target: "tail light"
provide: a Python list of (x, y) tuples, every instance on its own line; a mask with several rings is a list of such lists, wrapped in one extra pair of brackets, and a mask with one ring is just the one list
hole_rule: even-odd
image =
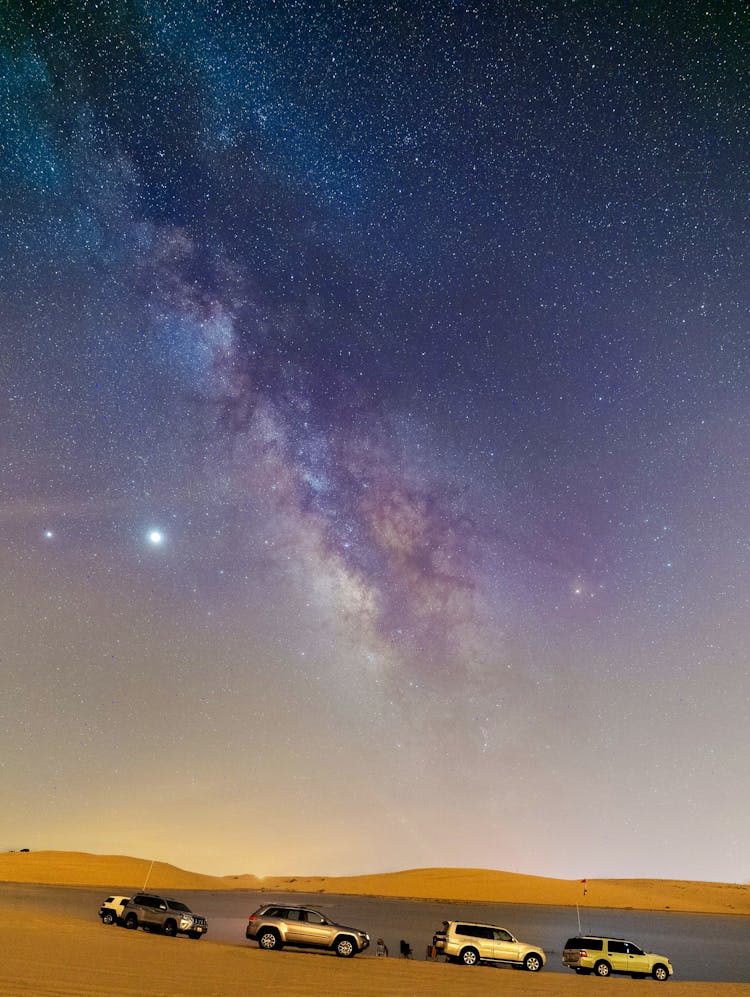
[(256, 920), (256, 916), (255, 914), (251, 914), (248, 919), (249, 923), (254, 922), (252, 921)]

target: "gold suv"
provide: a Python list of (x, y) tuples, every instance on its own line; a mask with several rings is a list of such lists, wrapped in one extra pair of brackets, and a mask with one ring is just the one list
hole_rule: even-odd
[(627, 974), (636, 979), (642, 979), (649, 976), (658, 981), (667, 981), (674, 971), (667, 956), (644, 952), (638, 945), (621, 938), (611, 938), (600, 936), (580, 936), (568, 939), (565, 945), (562, 958), (563, 964), (581, 975), (595, 974), (600, 977), (607, 977), (614, 973)]
[(507, 963), (531, 972), (538, 972), (545, 963), (545, 955), (541, 947), (521, 942), (504, 928), (493, 925), (453, 921), (445, 921), (433, 938), (433, 945), (437, 952), (446, 955), (449, 961), (462, 963), (469, 966), (481, 963)]

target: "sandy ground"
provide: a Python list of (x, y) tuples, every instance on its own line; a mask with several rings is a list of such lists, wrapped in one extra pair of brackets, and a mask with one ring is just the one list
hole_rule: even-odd
[(107, 889), (142, 888), (147, 876), (149, 888), (156, 890), (244, 889), (295, 892), (344, 894), (436, 900), (543, 904), (557, 906), (580, 906), (750, 915), (750, 885), (659, 880), (587, 880), (585, 893), (581, 882), (529, 876), (490, 870), (454, 869), (425, 869), (357, 877), (268, 877), (261, 879), (253, 875), (214, 877), (186, 871), (164, 863), (119, 856), (104, 856), (81, 853), (48, 851), (28, 853), (11, 853), (0, 855), (0, 881), (68, 885), (100, 885)]
[[(106, 928), (97, 923), (43, 910), (21, 886), (5, 890), (2, 907), (3, 951), (0, 960), (0, 993), (6, 997), (131, 997), (228, 997), (233, 994), (272, 997), (481, 997), (494, 994), (522, 997), (594, 997), (598, 994), (651, 994), (659, 985), (652, 981), (602, 980), (542, 972), (537, 975), (483, 967), (468, 969), (443, 963), (377, 959), (369, 954), (346, 961), (329, 954), (297, 952), (266, 953), (244, 944), (229, 945)], [(559, 894), (548, 879), (544, 902), (534, 895), (539, 883), (501, 873), (429, 870), (385, 877), (329, 878), (324, 880), (296, 879), (296, 889), (320, 888), (355, 893), (354, 885), (366, 883), (369, 888), (355, 891), (380, 895), (441, 896), (458, 889), (453, 899), (490, 899), (499, 901), (564, 903), (560, 896), (573, 885), (560, 881)], [(0, 878), (7, 883), (52, 883), (64, 885), (142, 886), (150, 863), (135, 859), (51, 852), (0, 856)], [(639, 893), (636, 884), (624, 882), (639, 907), (662, 903), (667, 896), (677, 910), (676, 899), (701, 898), (698, 909), (711, 911), (724, 890), (727, 898), (718, 910), (740, 912), (738, 899), (746, 888), (706, 884), (645, 884)], [(255, 877), (207, 877), (155, 863), (148, 885), (155, 889), (259, 888)], [(690, 983), (672, 979), (666, 986), (671, 997), (750, 997), (750, 984)], [(290, 881), (282, 879), (261, 885), (289, 889)], [(501, 890), (489, 897), (480, 890)], [(607, 883), (616, 892), (618, 884)]]
[[(393, 959), (381, 960), (368, 956), (345, 961), (328, 954), (294, 952), (268, 953), (242, 945), (227, 945), (133, 932), (63, 916), (54, 917), (17, 906), (10, 921), (3, 915), (3, 955), (0, 961), (0, 992), (8, 997), (112, 997), (229, 997), (233, 995), (262, 995), (266, 997), (478, 997), (501, 993), (510, 997), (595, 997), (599, 994), (652, 994), (659, 985), (650, 981), (580, 979), (573, 974), (531, 974), (481, 967), (473, 968)], [(671, 980), (667, 985), (670, 997), (737, 997), (750, 995), (750, 984), (687, 983)]]

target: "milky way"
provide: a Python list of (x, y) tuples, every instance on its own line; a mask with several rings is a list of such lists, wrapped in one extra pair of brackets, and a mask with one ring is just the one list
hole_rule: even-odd
[[(750, 816), (743, 793), (749, 699), (747, 596), (750, 574), (747, 220), (748, 30), (738, 11), (544, 4), (46, 3), (12, 3), (2, 31), (2, 285), (3, 474), (0, 510), (4, 692), (0, 771), (12, 815), (0, 847), (56, 847), (157, 857), (208, 872), (348, 873), (431, 865), (483, 866), (559, 876), (638, 875), (737, 880), (750, 876), (739, 832)], [(155, 820), (111, 823), (113, 800), (122, 814), (146, 806)]]

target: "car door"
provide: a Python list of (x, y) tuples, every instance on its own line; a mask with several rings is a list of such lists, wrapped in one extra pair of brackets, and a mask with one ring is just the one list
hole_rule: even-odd
[(614, 972), (629, 972), (629, 963), (628, 944), (624, 941), (611, 938), (608, 942), (609, 961)]
[(312, 910), (302, 910), (300, 924), (301, 931), (306, 945), (313, 947), (326, 947), (331, 944), (332, 929), (329, 923), (319, 912)]
[(628, 952), (628, 957), (629, 971), (633, 973), (639, 973), (648, 974), (650, 971), (650, 960), (640, 947), (629, 942), (625, 942)]
[(144, 911), (146, 923), (152, 926), (161, 926), (164, 913), (167, 909), (166, 903), (158, 897), (152, 896), (146, 896), (144, 899)]
[(508, 962), (518, 962), (520, 948), (519, 944), (507, 930), (502, 928), (494, 928), (494, 959), (499, 961)]
[(302, 921), (302, 916), (303, 912), (298, 909), (293, 908), (288, 910), (284, 911), (285, 930), (286, 940), (288, 944), (305, 945), (304, 928)]

